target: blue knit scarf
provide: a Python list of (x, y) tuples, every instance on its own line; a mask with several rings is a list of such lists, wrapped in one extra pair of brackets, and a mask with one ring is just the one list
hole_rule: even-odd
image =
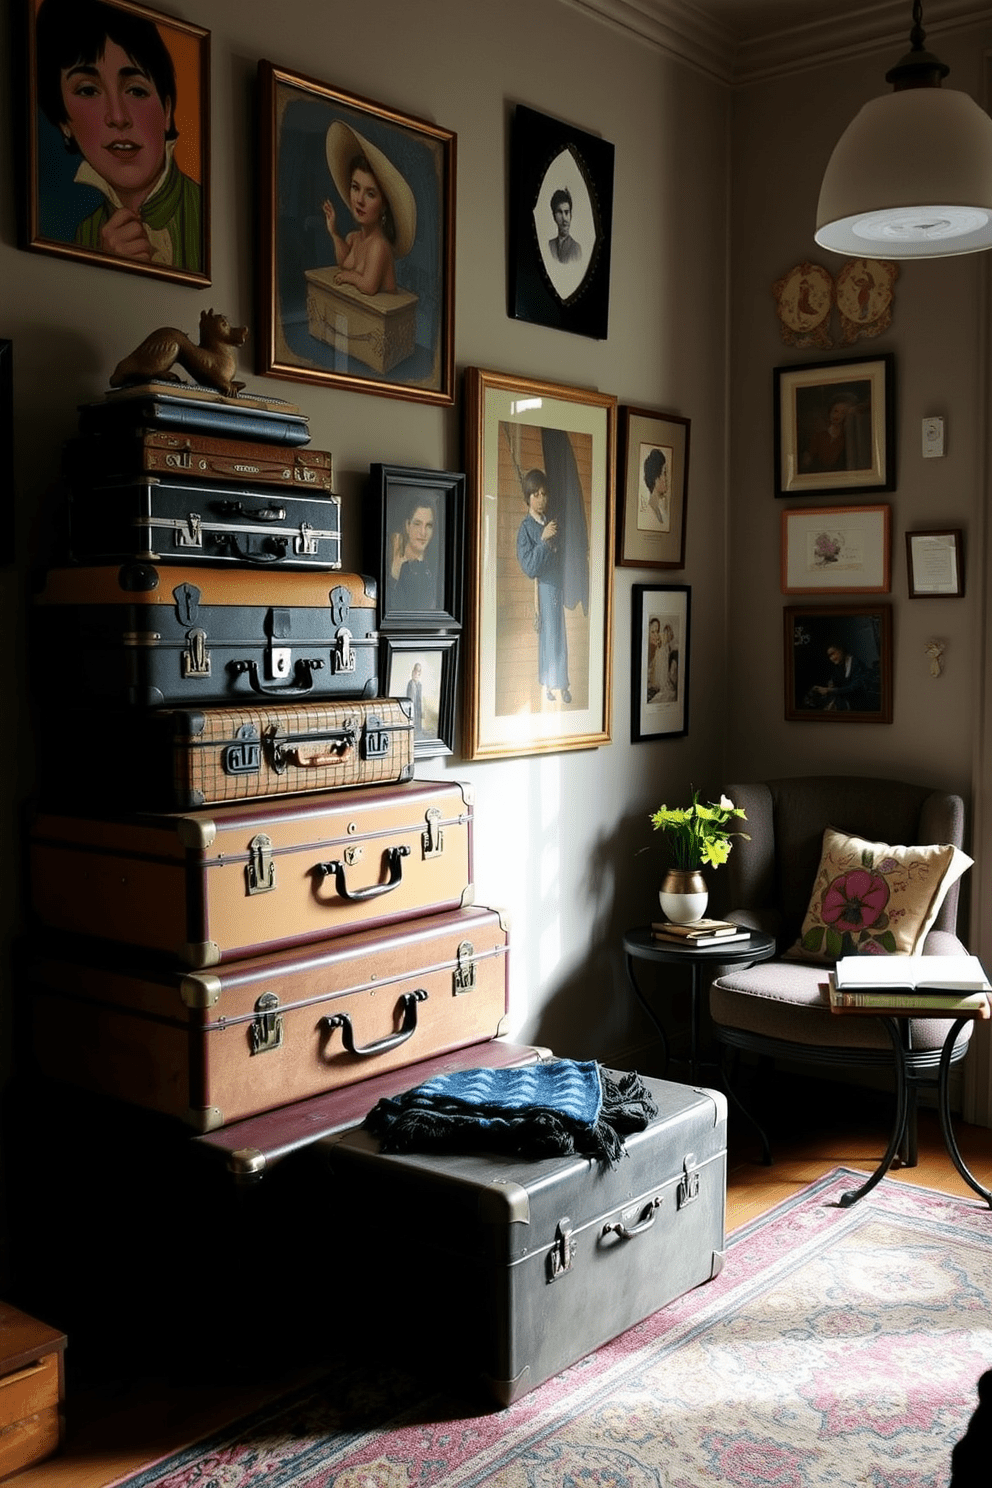
[(608, 1074), (594, 1061), (581, 1062), (564, 1059), (517, 1068), (473, 1069), (440, 1075), (396, 1097), (380, 1100), (363, 1123), (379, 1140), (382, 1151), (497, 1151), (537, 1158), (574, 1153), (595, 1156), (613, 1168), (624, 1154), (623, 1134), (646, 1128), (658, 1109), (644, 1082), (635, 1073)]

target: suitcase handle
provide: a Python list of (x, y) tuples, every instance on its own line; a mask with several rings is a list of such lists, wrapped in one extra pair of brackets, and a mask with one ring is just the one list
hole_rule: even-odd
[(349, 889), (346, 880), (346, 864), (340, 860), (318, 863), (315, 869), (326, 877), (331, 875), (335, 877), (337, 893), (342, 898), (351, 902), (359, 902), (375, 898), (389, 892), (400, 885), (402, 881), (402, 859), (410, 854), (409, 846), (402, 845), (386, 849), (384, 856), (390, 875), (386, 883), (373, 885), (363, 889)]
[(298, 696), (309, 694), (313, 689), (313, 671), (323, 667), (324, 663), (322, 658), (303, 658), (296, 662), (294, 674), (298, 685), (290, 686), (268, 687), (261, 681), (257, 661), (247, 660), (229, 663), (233, 676), (246, 674), (252, 691), (260, 694), (277, 697)]
[(419, 988), (412, 992), (403, 993), (399, 1003), (403, 1008), (403, 1023), (400, 1030), (363, 1047), (356, 1046), (350, 1014), (341, 1013), (323, 1018), (322, 1022), (331, 1030), (340, 1027), (342, 1031), (342, 1041), (347, 1052), (362, 1057), (373, 1057), (388, 1051), (402, 1044), (415, 1033), (417, 1026), (417, 1004), (427, 1000), (428, 994), (425, 989)]
[(271, 551), (253, 551), (240, 545), (236, 536), (231, 533), (217, 534), (216, 540), (218, 549), (227, 551), (241, 562), (262, 566), (279, 562), (285, 558), (288, 548), (288, 538), (266, 536), (263, 540), (263, 545), (267, 545)]
[[(264, 737), (264, 742), (270, 751), (272, 769), (278, 774), (284, 773), (288, 765), (292, 764), (301, 769), (318, 768), (344, 763), (347, 757), (359, 744), (357, 728), (347, 727), (328, 729), (325, 733), (309, 735), (303, 734), (281, 738), (277, 728)], [(306, 745), (320, 746), (308, 752)]]
[(242, 517), (265, 521), (286, 521), (286, 508), (271, 504), (266, 507), (249, 509), (241, 501), (223, 501), (214, 503), (215, 509), (221, 514), (228, 517)]
[(655, 1223), (657, 1216), (656, 1212), (662, 1204), (662, 1197), (658, 1194), (648, 1204), (639, 1223), (629, 1228), (620, 1221), (603, 1227), (602, 1237), (614, 1232), (623, 1240), (631, 1239), (649, 1230)]

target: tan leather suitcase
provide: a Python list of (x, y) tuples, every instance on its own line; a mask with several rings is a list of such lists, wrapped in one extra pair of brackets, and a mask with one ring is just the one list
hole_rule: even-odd
[(30, 967), (37, 1062), (47, 1076), (180, 1118), (202, 1132), (498, 1036), (507, 1008), (507, 931), (498, 913), (487, 908), (467, 908), (327, 941), (316, 948), (291, 949), (197, 973), (128, 967), (118, 955), (82, 960), (71, 954), (39, 957)]
[(403, 785), (267, 802), (240, 803), (180, 814), (147, 814), (101, 818), (48, 814), (37, 816), (30, 837), (31, 901), (40, 924), (65, 933), (140, 947), (197, 969), (472, 903), (472, 803), (471, 788), (456, 783), (416, 782)]
[(38, 746), (49, 809), (64, 805), (70, 811), (100, 812), (109, 805), (138, 811), (184, 811), (220, 803), (410, 781), (415, 775), (415, 743), (411, 701), (405, 698), (362, 701), (181, 709), (62, 709), (41, 731)]

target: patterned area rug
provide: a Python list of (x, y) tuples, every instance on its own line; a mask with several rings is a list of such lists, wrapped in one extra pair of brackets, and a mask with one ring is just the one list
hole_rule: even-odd
[(838, 1197), (860, 1176), (840, 1167), (732, 1237), (724, 1272), (505, 1410), (477, 1415), (451, 1394), (425, 1396), (413, 1378), (398, 1375), (357, 1378), (343, 1369), (214, 1436), (120, 1481), (129, 1488), (497, 1488), (809, 1488), (945, 1488), (952, 1450), (974, 1408), (977, 1377), (992, 1364), (992, 1214), (982, 1205), (887, 1179), (850, 1210), (837, 1207)]

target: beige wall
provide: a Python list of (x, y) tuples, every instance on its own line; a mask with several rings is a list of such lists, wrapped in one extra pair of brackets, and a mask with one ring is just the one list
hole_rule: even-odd
[[(726, 288), (726, 91), (678, 63), (557, 1), (376, 0), (361, 10), (339, 0), (199, 0), (164, 7), (210, 28), (212, 51), (213, 285), (201, 292), (16, 249), (10, 150), (3, 150), (0, 249), (0, 333), (14, 341), (20, 542), (17, 567), (0, 572), (12, 715), (24, 716), (27, 670), (23, 657), (27, 540), (44, 488), (57, 474), (59, 446), (74, 431), (76, 404), (100, 395), (117, 360), (155, 326), (170, 323), (193, 332), (206, 304), (253, 325), (257, 170), (253, 144), (255, 71), (260, 58), (453, 129), (458, 135), (455, 361), (608, 391), (624, 402), (678, 412), (693, 419), (687, 569), (672, 574), (616, 570), (613, 743), (597, 750), (473, 765), (458, 759), (430, 762), (418, 773), (470, 781), (477, 789), (476, 900), (508, 909), (512, 936), (512, 1032), (573, 1056), (621, 1057), (653, 1037), (624, 986), (617, 939), (625, 926), (650, 917), (657, 880), (651, 853), (635, 856), (651, 837), (646, 815), (657, 803), (682, 797), (691, 783), (718, 788), (725, 726), (723, 568)], [(553, 113), (617, 146), (610, 336), (602, 343), (512, 320), (506, 314), (507, 131), (512, 106), (519, 102)], [(360, 497), (370, 461), (463, 469), (459, 402), (450, 410), (271, 380), (272, 393), (297, 400), (309, 416), (313, 444), (333, 451), (343, 505), (346, 563), (359, 567)], [(668, 743), (629, 744), (630, 584), (654, 579), (693, 586), (691, 735)], [(33, 786), (30, 734), (5, 730), (3, 829), (18, 854), (20, 805)], [(17, 886), (3, 901), (7, 939), (22, 923)], [(57, 688), (57, 657), (43, 686)]]

